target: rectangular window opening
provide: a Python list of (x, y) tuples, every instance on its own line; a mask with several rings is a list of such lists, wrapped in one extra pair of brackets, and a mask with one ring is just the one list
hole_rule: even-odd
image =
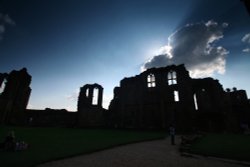
[(194, 94), (194, 98), (195, 110), (198, 110), (198, 106), (196, 94)]
[(174, 91), (174, 100), (175, 102), (179, 102), (179, 92), (178, 91)]
[(95, 88), (93, 91), (93, 94), (92, 105), (97, 105), (98, 103), (98, 92), (99, 90)]
[(89, 95), (89, 89), (87, 89), (86, 92), (86, 97), (90, 96)]
[(0, 93), (1, 95), (4, 91), (6, 86), (7, 80), (5, 78), (0, 86)]

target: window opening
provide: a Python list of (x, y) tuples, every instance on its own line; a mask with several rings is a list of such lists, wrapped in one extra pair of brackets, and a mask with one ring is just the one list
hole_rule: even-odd
[(174, 101), (177, 102), (179, 101), (179, 92), (178, 91), (174, 91)]
[(168, 74), (168, 85), (172, 85), (177, 84), (177, 75), (175, 71), (170, 71)]
[(197, 97), (195, 93), (193, 97), (194, 98), (195, 110), (199, 110), (198, 109)]
[(86, 89), (86, 97), (90, 96), (89, 95), (89, 89)]
[(147, 78), (147, 81), (148, 87), (155, 87), (156, 85), (155, 78), (154, 74), (149, 74)]
[(98, 91), (100, 91), (96, 88), (94, 88), (93, 93), (92, 105), (97, 105), (98, 103)]
[(7, 80), (5, 78), (0, 86), (0, 93), (1, 95), (4, 91), (6, 86)]

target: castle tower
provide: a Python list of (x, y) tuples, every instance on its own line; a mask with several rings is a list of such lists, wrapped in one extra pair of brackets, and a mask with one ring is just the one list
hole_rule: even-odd
[(78, 126), (83, 127), (88, 127), (103, 126), (104, 124), (104, 111), (106, 111), (106, 110), (102, 108), (103, 92), (103, 88), (101, 85), (94, 83), (96, 84), (87, 84), (80, 88), (80, 91), (78, 99), (78, 105), (77, 109), (78, 113)]
[(22, 69), (18, 71), (14, 70), (11, 73), (7, 74), (1, 74), (0, 79), (1, 86), (3, 87), (0, 96), (0, 123), (20, 123), (20, 121), (23, 121), (21, 117), (23, 116), (28, 103), (31, 91), (30, 85), (32, 77), (29, 75), (26, 68)]

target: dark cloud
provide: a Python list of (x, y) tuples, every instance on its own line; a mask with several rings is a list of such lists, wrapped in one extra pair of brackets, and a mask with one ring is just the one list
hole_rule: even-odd
[(211, 75), (216, 72), (221, 74), (225, 73), (226, 57), (229, 52), (221, 46), (216, 46), (216, 41), (220, 40), (223, 36), (223, 30), (229, 25), (226, 23), (218, 24), (217, 22), (210, 20), (211, 21), (192, 24), (188, 24), (171, 35), (168, 39), (168, 45), (162, 51), (160, 54), (153, 57), (141, 67), (145, 70), (149, 68), (156, 67), (160, 67), (173, 64), (184, 64), (191, 73), (191, 77), (206, 77)]
[(143, 67), (144, 69), (148, 69), (154, 67), (162, 67), (166, 66), (166, 62), (170, 63), (168, 62), (172, 60), (170, 59), (164, 54), (161, 55), (159, 55), (155, 56), (146, 63), (145, 63)]
[(11, 25), (15, 25), (15, 22), (8, 16), (10, 15), (5, 15), (1, 13), (0, 14), (0, 42), (3, 38), (3, 36), (6, 30), (6, 26)]

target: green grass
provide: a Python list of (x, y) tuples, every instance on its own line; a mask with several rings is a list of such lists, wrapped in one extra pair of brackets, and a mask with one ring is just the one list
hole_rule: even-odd
[(140, 141), (161, 138), (166, 135), (162, 132), (146, 132), (126, 131), (118, 130), (96, 129), (84, 129), (50, 128), (39, 128), (17, 127), (0, 127), (0, 141), (3, 141), (8, 131), (13, 130), (15, 131), (16, 139), (19, 139), (29, 143), (30, 147), (29, 149), (22, 151), (10, 152), (4, 151), (0, 151), (0, 166), (7, 167), (25, 167), (34, 166), (41, 163), (53, 160), (91, 152), (123, 144)]
[(194, 143), (191, 147), (191, 151), (189, 152), (193, 153), (211, 156), (226, 158), (240, 160), (250, 161), (250, 135), (227, 134), (210, 134), (201, 138), (198, 142)]

